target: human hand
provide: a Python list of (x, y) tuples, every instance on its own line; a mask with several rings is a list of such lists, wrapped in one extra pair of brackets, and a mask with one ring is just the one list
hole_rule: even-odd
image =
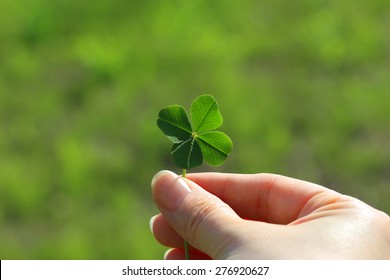
[(364, 259), (390, 259), (390, 219), (388, 215), (352, 197), (346, 196), (321, 186), (308, 182), (273, 174), (262, 174), (246, 175), (240, 174), (206, 173), (188, 174), (186, 179), (168, 171), (161, 171), (154, 176), (152, 183), (153, 197), (161, 213), (151, 219), (151, 228), (156, 239), (162, 244), (174, 248), (166, 252), (165, 259), (184, 259), (183, 238), (191, 245), (190, 258), (195, 259)]

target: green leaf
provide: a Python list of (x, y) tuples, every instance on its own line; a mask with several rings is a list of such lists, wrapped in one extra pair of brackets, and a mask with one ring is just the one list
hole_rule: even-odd
[(175, 143), (172, 148), (171, 153), (176, 166), (183, 169), (189, 169), (201, 165), (203, 161), (202, 153), (198, 143), (196, 142), (194, 138), (190, 138), (182, 143)]
[(222, 124), (223, 120), (222, 116), (219, 111), (217, 103), (211, 95), (202, 95), (194, 100), (191, 106), (191, 115), (193, 127), (193, 131), (199, 133), (219, 128)]
[(196, 140), (198, 140), (204, 159), (209, 165), (214, 166), (218, 166), (222, 164), (226, 159), (228, 155), (232, 150), (233, 144), (231, 140), (225, 133), (218, 131), (213, 131), (207, 132), (201, 134), (197, 136)]
[(171, 150), (172, 157), (175, 163), (179, 168), (186, 169), (192, 168), (201, 165), (204, 159), (209, 165), (216, 166), (221, 165), (226, 159), (228, 155), (232, 150), (233, 144), (231, 140), (225, 133), (214, 130), (221, 126), (223, 121), (221, 113), (219, 111), (218, 106), (214, 98), (210, 95), (201, 95), (193, 101), (191, 108), (192, 126), (184, 108), (178, 105), (169, 106), (160, 110), (157, 122), (158, 127), (163, 131), (170, 140), (174, 143)]
[(186, 140), (191, 136), (192, 130), (190, 122), (189, 122), (187, 114), (184, 108), (178, 105), (172, 105), (160, 110), (158, 117), (157, 123), (158, 127), (162, 130), (171, 141), (175, 143), (179, 143)]

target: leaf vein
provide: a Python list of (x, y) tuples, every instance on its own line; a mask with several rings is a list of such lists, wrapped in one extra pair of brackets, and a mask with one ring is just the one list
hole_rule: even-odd
[(189, 130), (184, 127), (178, 125), (165, 119), (161, 118), (158, 119), (166, 123), (178, 128), (183, 130), (189, 133), (191, 133), (193, 132)]
[(210, 112), (212, 108), (216, 102), (214, 101), (209, 108), (204, 116), (204, 117), (199, 125), (198, 124), (197, 130), (199, 130), (199, 129), (203, 124)]

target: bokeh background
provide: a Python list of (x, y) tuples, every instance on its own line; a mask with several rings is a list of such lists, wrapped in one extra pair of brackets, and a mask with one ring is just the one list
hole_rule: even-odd
[(390, 214), (390, 4), (388, 0), (353, 1), (325, 0), (266, 1), (252, 0), (169, 0), (161, 1), (125, 0), (95, 1), (57, 0), (0, 0), (0, 259), (160, 259), (165, 249), (155, 241), (149, 230), (149, 218), (157, 212), (150, 195), (150, 180), (159, 169), (169, 169), (179, 172), (173, 164), (169, 154), (171, 143), (156, 127), (157, 113), (163, 106), (180, 104), (188, 108), (195, 96), (210, 92), (217, 100), (224, 118), (222, 129), (233, 139), (235, 149), (224, 165), (217, 168), (203, 166), (193, 171), (239, 172), (244, 173), (273, 172), (315, 182), (356, 197)]

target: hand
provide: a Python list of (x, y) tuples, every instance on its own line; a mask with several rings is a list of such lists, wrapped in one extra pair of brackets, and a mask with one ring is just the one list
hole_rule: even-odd
[(186, 179), (168, 171), (161, 171), (154, 176), (152, 183), (152, 191), (155, 202), (162, 213), (151, 219), (151, 227), (155, 237), (161, 244), (174, 248), (168, 251), (165, 256), (166, 259), (184, 259), (183, 238), (191, 245), (190, 259), (363, 259), (390, 259), (390, 220), (389, 216), (352, 197), (347, 196), (315, 184), (274, 174), (256, 174), (252, 175), (213, 173), (188, 174)]

